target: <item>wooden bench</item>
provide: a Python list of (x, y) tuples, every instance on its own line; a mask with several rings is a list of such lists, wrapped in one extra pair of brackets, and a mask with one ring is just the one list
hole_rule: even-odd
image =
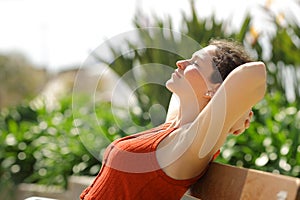
[(279, 175), (261, 171), (230, 166), (216, 163), (212, 163), (207, 172), (197, 183), (192, 186), (190, 190), (182, 199), (183, 200), (193, 199), (210, 200), (300, 200), (299, 188), (300, 184), (300, 179), (287, 176)]
[[(216, 163), (212, 163), (207, 172), (197, 183), (193, 185), (190, 189), (180, 200), (262, 200), (300, 200), (299, 191), (300, 179), (287, 176), (273, 174), (256, 170), (242, 168)], [(45, 198), (41, 198), (41, 196), (51, 198), (57, 200), (70, 200), (77, 199), (84, 188), (91, 184), (95, 177), (79, 177), (73, 176), (69, 178), (68, 190), (61, 192), (57, 191), (53, 193), (47, 193), (48, 190), (36, 188), (36, 190), (32, 189), (32, 187), (19, 187), (18, 193), (23, 194), (16, 199), (23, 200), (27, 197), (32, 197), (27, 200), (46, 200)]]

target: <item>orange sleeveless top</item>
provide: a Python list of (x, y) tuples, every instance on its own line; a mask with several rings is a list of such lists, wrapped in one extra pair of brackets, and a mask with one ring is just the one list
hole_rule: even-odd
[(91, 185), (82, 192), (79, 198), (86, 200), (113, 200), (117, 199), (128, 200), (151, 200), (155, 199), (166, 200), (177, 200), (181, 198), (190, 186), (198, 180), (202, 175), (186, 180), (177, 180), (166, 175), (157, 162), (155, 151), (159, 143), (176, 128), (169, 127), (169, 124), (164, 124), (155, 128), (119, 139), (113, 142), (106, 150), (103, 161), (101, 170)]

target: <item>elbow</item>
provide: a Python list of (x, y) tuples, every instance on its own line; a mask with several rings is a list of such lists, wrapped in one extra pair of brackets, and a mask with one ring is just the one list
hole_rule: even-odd
[(258, 70), (258, 74), (263, 82), (266, 83), (267, 75), (266, 67), (264, 63), (260, 61), (254, 63), (257, 63), (257, 67), (259, 71)]
[(266, 82), (262, 82), (262, 84), (258, 86), (258, 87), (257, 91), (259, 100), (263, 99), (265, 95), (267, 89), (267, 85)]
[(253, 93), (257, 100), (261, 100), (264, 96), (266, 92), (267, 88), (267, 83), (266, 85), (267, 79), (267, 74), (266, 67), (264, 63), (260, 61), (256, 61), (258, 62), (253, 62), (245, 63), (242, 67), (244, 68), (241, 70), (245, 71), (244, 77), (245, 76), (250, 78), (248, 84), (251, 84), (253, 91)]
[(252, 75), (256, 75), (253, 77), (255, 80), (260, 79), (262, 80), (260, 81), (266, 81), (267, 72), (266, 71), (266, 67), (264, 63), (260, 61), (256, 61), (258, 62), (252, 62), (244, 64), (244, 66), (243, 67), (252, 71), (250, 72), (254, 74)]
[(253, 64), (257, 71), (256, 71), (254, 79), (254, 84), (258, 84), (256, 86), (256, 92), (260, 100), (263, 99), (267, 89), (267, 74), (266, 67), (264, 63), (259, 61), (260, 62), (254, 62)]

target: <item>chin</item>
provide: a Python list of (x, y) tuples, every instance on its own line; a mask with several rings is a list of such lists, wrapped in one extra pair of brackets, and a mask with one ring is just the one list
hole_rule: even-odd
[(173, 88), (174, 89), (173, 87), (174, 85), (172, 80), (171, 79), (167, 81), (165, 85), (167, 89), (171, 92), (174, 92)]

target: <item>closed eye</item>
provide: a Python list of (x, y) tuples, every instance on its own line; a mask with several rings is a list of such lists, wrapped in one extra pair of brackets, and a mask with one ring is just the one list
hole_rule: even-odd
[(195, 61), (191, 63), (193, 65), (197, 67), (200, 67), (197, 62), (198, 61)]

